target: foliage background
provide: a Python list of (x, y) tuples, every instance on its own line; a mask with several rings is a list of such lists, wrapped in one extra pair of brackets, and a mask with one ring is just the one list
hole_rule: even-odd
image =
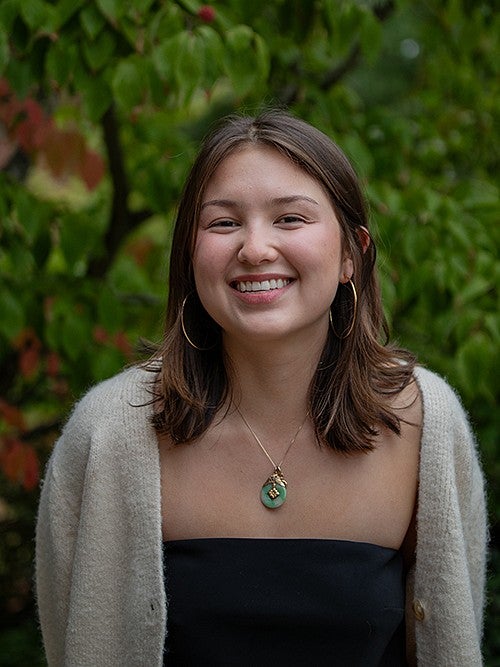
[(215, 119), (232, 111), (253, 112), (266, 105), (287, 107), (335, 138), (352, 159), (362, 177), (371, 206), (386, 308), (394, 336), (459, 390), (477, 433), (489, 487), (492, 542), (485, 652), (487, 666), (500, 665), (500, 477), (498, 397), (499, 393), (498, 212), (499, 48), (500, 18), (492, 0), (365, 1), (361, 0), (222, 0), (206, 6), (192, 0), (1, 0), (0, 11), (0, 649), (3, 665), (44, 665), (34, 613), (32, 590), (33, 529), (40, 473), (72, 402), (90, 385), (112, 374), (132, 359), (138, 338), (160, 338), (171, 224), (183, 179), (198, 143)]

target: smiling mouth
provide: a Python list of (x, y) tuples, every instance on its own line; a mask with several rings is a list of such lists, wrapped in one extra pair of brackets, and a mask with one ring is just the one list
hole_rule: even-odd
[(281, 289), (290, 283), (291, 279), (269, 279), (271, 280), (257, 281), (235, 281), (230, 285), (239, 292), (265, 292), (277, 289)]

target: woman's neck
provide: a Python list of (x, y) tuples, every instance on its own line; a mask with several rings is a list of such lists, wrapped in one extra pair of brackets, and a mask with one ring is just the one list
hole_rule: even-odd
[(246, 345), (233, 346), (229, 343), (225, 348), (230, 364), (229, 373), (233, 388), (233, 402), (245, 415), (250, 420), (271, 427), (277, 423), (294, 423), (302, 421), (308, 409), (308, 397), (310, 384), (318, 364), (322, 349), (319, 345), (303, 345), (299, 347), (281, 344), (264, 346)]

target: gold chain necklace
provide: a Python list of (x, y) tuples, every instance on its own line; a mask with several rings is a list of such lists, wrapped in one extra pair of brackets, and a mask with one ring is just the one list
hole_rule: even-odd
[(243, 415), (238, 407), (235, 407), (238, 413), (261, 449), (268, 459), (274, 468), (273, 472), (262, 486), (260, 496), (261, 501), (267, 508), (272, 509), (278, 508), (285, 502), (287, 493), (287, 482), (281, 469), (283, 462), (306, 422), (309, 412), (305, 416), (304, 420), (291, 440), (280, 462), (276, 464), (271, 457), (259, 438)]

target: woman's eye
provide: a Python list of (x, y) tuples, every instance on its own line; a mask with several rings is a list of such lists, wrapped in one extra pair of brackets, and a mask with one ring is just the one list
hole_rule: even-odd
[(238, 226), (238, 223), (233, 220), (227, 219), (223, 219), (219, 220), (216, 220), (209, 224), (207, 228), (221, 228), (225, 229), (226, 228), (233, 228)]
[(304, 218), (301, 217), (296, 215), (287, 215), (282, 217), (276, 222), (285, 224), (287, 226), (299, 225), (304, 223), (305, 222)]

